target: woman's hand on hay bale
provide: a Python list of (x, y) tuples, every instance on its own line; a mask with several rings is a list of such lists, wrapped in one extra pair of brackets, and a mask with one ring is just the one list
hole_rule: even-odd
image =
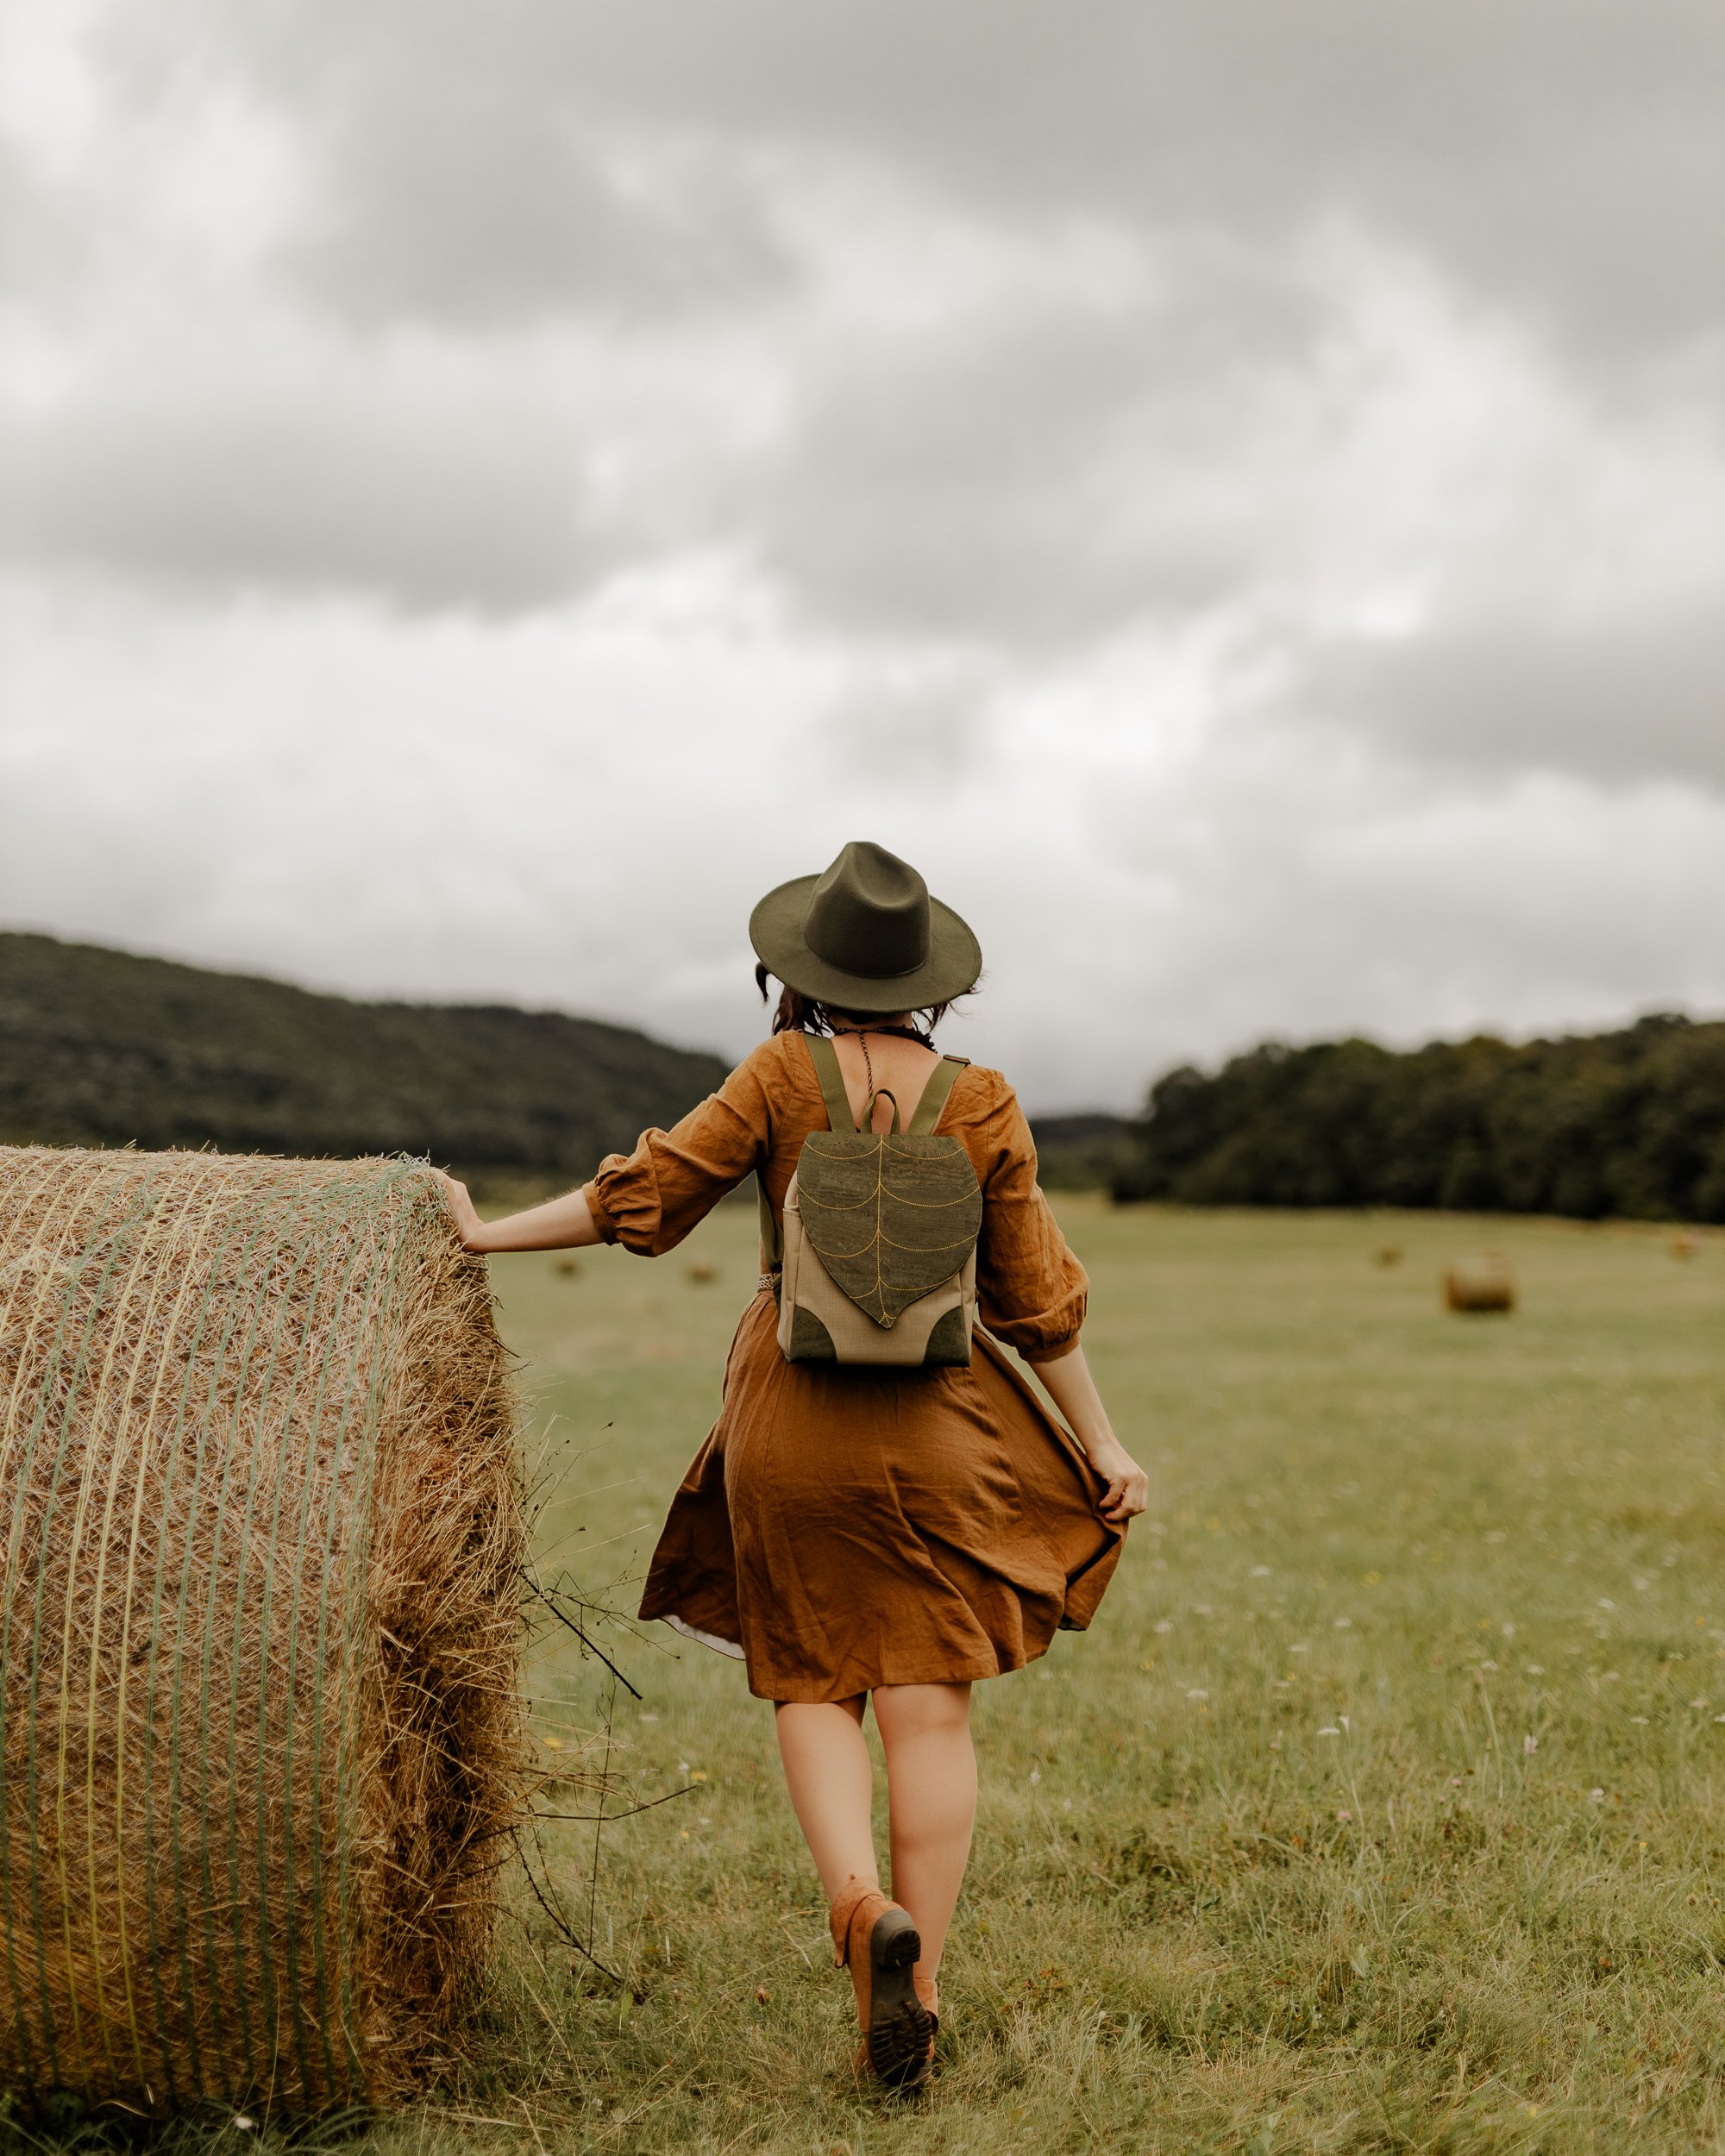
[(488, 1247), (485, 1238), (486, 1224), (480, 1218), (466, 1185), (441, 1169), (433, 1169), (433, 1172), (443, 1186), (455, 1225), (465, 1248), (470, 1251), (482, 1251)]
[(480, 1218), (466, 1186), (441, 1169), (432, 1169), (444, 1187), (455, 1225), (467, 1250), (478, 1253), (542, 1250), (593, 1246), (602, 1239), (583, 1189), (486, 1223)]

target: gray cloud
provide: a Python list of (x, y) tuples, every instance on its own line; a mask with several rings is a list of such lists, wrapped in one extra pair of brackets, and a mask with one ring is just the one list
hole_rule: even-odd
[(104, 568), (139, 582), (185, 585), (221, 592), (260, 586), (305, 592), (361, 589), (416, 606), (511, 610), (561, 600), (598, 571), (599, 556), (581, 515), (579, 473), (570, 454), (548, 455), (543, 434), (505, 409), (463, 411), (460, 425), (384, 395), (304, 385), (228, 382), (201, 396), (196, 385), (156, 382), (144, 392), (80, 398), (3, 446), (11, 488), (0, 547), (19, 566)]
[[(118, 114), (175, 110), (204, 82), (238, 78), (293, 146), (297, 205), (261, 247), (259, 291), (326, 342), (294, 379), (257, 364), (243, 336), (222, 368), (223, 303), (199, 291), (184, 340), (211, 339), (216, 379), (120, 334), (20, 454), (32, 510), (15, 555), (104, 562), (122, 574), (361, 589), (403, 605), (530, 609), (579, 597), (599, 575), (691, 546), (750, 555), (803, 611), (848, 635), (1068, 650), (1135, 621), (1186, 618), (1243, 586), (1267, 546), (1250, 517), (1205, 511), (1201, 473), (1238, 466), (1252, 398), (1310, 389), (1336, 310), (1289, 251), (1330, 215), (1440, 258), (1461, 283), (1563, 329), (1583, 354), (1653, 356), (1717, 318), (1725, 222), (1710, 84), (1725, 54), (1725, 20), (1697, 4), (1628, 13), (1611, 0), (1387, 9), (1370, 0), (1248, 0), (1223, 9), (1189, 0), (981, 0), (815, 12), (794, 0), (735, 0), (722, 11), (552, 0), (386, 0), (359, 12), (321, 0), (247, 10), (195, 3), (169, 22), (115, 9), (94, 46)], [(1089, 217), (1169, 268), (1160, 288), (1120, 299), (1048, 287), (972, 321), (955, 298), (944, 335), (808, 335), (824, 267), (789, 233), (801, 158), (843, 155), (1036, 254)], [(562, 334), (572, 367), (607, 341), (615, 380), (718, 336), (748, 340), (778, 411), (768, 428), (692, 429), (681, 458), (642, 459), (580, 384), (551, 395), (522, 340)], [(88, 260), (113, 202), (69, 185), (22, 194), (20, 246), (40, 280), (55, 260)], [(447, 366), (403, 389), (399, 341), (423, 329), (450, 342), (479, 387)], [(599, 502), (588, 475), (621, 456), (626, 477)]]
[[(1201, 0), (950, 0), (937, 10), (901, 0), (837, 10), (768, 0), (692, 10), (668, 0), (503, 0), (480, 12), (451, 0), (387, 0), (362, 15), (328, 0), (288, 10), (210, 12), (210, 35), (246, 54), (267, 91), (294, 96), (350, 219), (372, 226), (351, 259), (383, 265), (397, 244), (418, 255), (427, 162), (459, 172), (474, 202), (454, 220), (466, 235), (492, 232), (505, 269), (478, 260), (452, 240), (443, 297), (492, 313), (499, 276), (545, 279), (543, 304), (581, 305), (584, 287), (563, 240), (543, 243), (560, 219), (580, 229), (583, 189), (558, 190), (568, 142), (586, 131), (630, 126), (686, 130), (705, 141), (816, 143), (916, 170), (994, 213), (1074, 210), (1170, 227), (1250, 233), (1272, 247), (1314, 216), (1338, 210), (1377, 224), (1442, 260), (1461, 281), (1545, 315), (1585, 350), (1647, 349), (1718, 323), (1725, 224), (1716, 120), (1725, 90), (1725, 21), (1707, 0), (1526, 0), (1510, 10), (1490, 0), (1389, 9), (1373, 0), (1248, 0), (1221, 9)], [(513, 112), (520, 141), (500, 142), (488, 114)], [(728, 257), (733, 272), (759, 266), (746, 244)]]
[(789, 273), (760, 207), (725, 160), (692, 154), (652, 185), (631, 190), (607, 171), (585, 116), (546, 89), (449, 68), (447, 52), (438, 69), (386, 70), (383, 80), (339, 101), (317, 135), (319, 205), (304, 234), (285, 250), (282, 266), (323, 304), (362, 324), (415, 318), (481, 329), (567, 316), (635, 317), (693, 312), (770, 293)]
[(1276, 271), (1208, 254), (1183, 266), (1176, 288), (1127, 304), (1051, 300), (1020, 319), (932, 346), (922, 340), (888, 353), (866, 348), (812, 376), (783, 440), (724, 505), (790, 590), (821, 617), (864, 633), (974, 637), (1022, 647), (1070, 647), (1133, 619), (1185, 614), (1215, 603), (1238, 581), (1260, 542), (1257, 532), (1170, 511), (1159, 484), (1233, 459), (1241, 407), (1265, 374), (1297, 373), (1325, 323), (1318, 297)]
[(1321, 654), (1298, 693), (1298, 707), (1309, 715), (1360, 731), (1384, 748), (1459, 772), (1488, 773), (1543, 768), (1582, 773), (1610, 783), (1666, 776), (1725, 791), (1725, 617), (1716, 605), (1632, 624), (1594, 624), (1565, 630), (1503, 623)]

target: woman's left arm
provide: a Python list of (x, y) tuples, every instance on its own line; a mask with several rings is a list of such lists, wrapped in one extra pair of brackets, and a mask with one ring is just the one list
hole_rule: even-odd
[(660, 1256), (682, 1240), (724, 1194), (756, 1169), (768, 1150), (772, 1110), (763, 1079), (781, 1052), (776, 1041), (760, 1048), (668, 1131), (655, 1128), (644, 1131), (632, 1154), (607, 1156), (589, 1183), (557, 1199), (488, 1223), (481, 1221), (463, 1184), (442, 1175), (455, 1224), (467, 1249), (477, 1251), (525, 1251), (618, 1242), (640, 1256)]
[(465, 1249), (476, 1252), (529, 1251), (588, 1246), (602, 1240), (583, 1188), (555, 1199), (487, 1223), (480, 1218), (466, 1185), (441, 1170), (434, 1170), (445, 1188), (449, 1206)]

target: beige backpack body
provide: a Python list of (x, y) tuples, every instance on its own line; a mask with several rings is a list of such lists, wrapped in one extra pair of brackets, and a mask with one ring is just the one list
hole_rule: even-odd
[[(897, 1102), (887, 1093), (872, 1095), (856, 1124), (831, 1041), (811, 1035), (807, 1043), (827, 1107), (830, 1128), (806, 1138), (785, 1197), (782, 1239), (762, 1192), (762, 1242), (778, 1263), (779, 1344), (789, 1362), (937, 1368), (969, 1365), (975, 1318), (975, 1266), (983, 1200), (972, 1163), (958, 1139), (932, 1134), (964, 1059), (944, 1057), (929, 1080), (907, 1130), (900, 1130)], [(876, 1099), (893, 1100), (892, 1129), (877, 1134), (870, 1128)]]

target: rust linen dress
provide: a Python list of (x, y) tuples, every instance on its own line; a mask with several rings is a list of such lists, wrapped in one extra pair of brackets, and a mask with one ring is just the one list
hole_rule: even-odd
[[(1056, 1628), (1086, 1626), (1113, 1570), (1122, 1536), (1095, 1513), (1100, 1478), (996, 1345), (979, 1332), (969, 1367), (930, 1370), (789, 1364), (777, 1345), (775, 1297), (762, 1288), (743, 1317), (728, 1357), (720, 1416), (676, 1493), (649, 1570), (640, 1614), (665, 1620), (744, 1658), (752, 1692), (775, 1702), (839, 1701), (886, 1684), (976, 1680), (1022, 1666), (1045, 1651)], [(602, 1238), (650, 1257), (674, 1248), (723, 1194), (757, 1169), (777, 1214), (805, 1138), (828, 1122), (806, 1037), (787, 1032), (764, 1044), (671, 1131), (647, 1131), (632, 1156), (607, 1157), (585, 1192)], [(1036, 1183), (1034, 1146), (1013, 1091), (997, 1072), (971, 1065), (960, 1072), (937, 1126), (969, 1151), (985, 1199), (976, 1270), (982, 1322), (1032, 1363), (1051, 1361), (1077, 1344), (1088, 1285)]]

